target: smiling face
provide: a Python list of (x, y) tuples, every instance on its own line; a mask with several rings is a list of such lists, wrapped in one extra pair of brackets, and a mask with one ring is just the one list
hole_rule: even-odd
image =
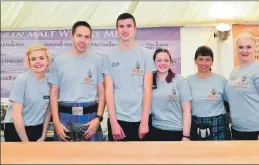
[(198, 72), (203, 73), (209, 72), (211, 67), (213, 64), (213, 60), (211, 56), (204, 56), (198, 55), (198, 56), (195, 61), (195, 65), (196, 64), (198, 68)]
[(213, 65), (214, 57), (213, 52), (211, 48), (207, 46), (201, 46), (196, 50), (194, 59), (198, 69), (198, 72), (203, 73), (210, 72), (211, 66)]
[(126, 19), (118, 20), (117, 24), (117, 28), (116, 30), (118, 35), (122, 41), (129, 41), (133, 40), (136, 32), (136, 29), (133, 19), (129, 18)]
[(172, 63), (170, 56), (167, 52), (160, 52), (156, 54), (155, 60), (155, 64), (156, 68), (159, 73), (163, 73), (163, 74), (168, 72), (168, 71), (171, 66), (171, 61)]
[(255, 57), (256, 45), (255, 41), (251, 38), (240, 38), (237, 42), (237, 53), (239, 57), (240, 61), (245, 62), (249, 62), (254, 61)]
[(84, 53), (86, 50), (91, 41), (91, 32), (89, 28), (85, 26), (78, 26), (75, 31), (74, 35), (72, 35), (72, 41), (74, 49), (77, 53)]
[(32, 71), (36, 73), (41, 73), (46, 71), (49, 64), (49, 59), (45, 50), (36, 50), (34, 51), (28, 56), (29, 60), (29, 64)]

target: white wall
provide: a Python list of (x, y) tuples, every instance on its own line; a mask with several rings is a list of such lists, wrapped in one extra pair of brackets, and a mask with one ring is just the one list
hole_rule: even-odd
[(212, 71), (221, 75), (227, 78), (228, 78), (229, 75), (234, 66), (233, 55), (232, 32), (229, 37), (226, 41), (221, 42), (218, 38), (214, 38), (214, 34), (215, 30), (214, 27), (182, 27), (181, 30), (181, 59), (182, 61), (181, 66), (182, 76), (186, 77), (187, 76), (191, 74), (193, 74), (197, 72), (197, 68), (194, 62), (194, 57), (196, 49), (200, 46), (204, 45), (208, 46), (213, 50), (214, 56), (214, 63), (212, 67)]

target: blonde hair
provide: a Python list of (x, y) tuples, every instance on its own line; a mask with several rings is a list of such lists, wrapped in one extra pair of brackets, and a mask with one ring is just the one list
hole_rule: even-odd
[(255, 42), (253, 43), (256, 43), (256, 40), (253, 34), (247, 32), (243, 32), (239, 34), (236, 40), (236, 46), (239, 40), (244, 38), (249, 39), (250, 39)]
[(34, 45), (30, 47), (29, 47), (26, 52), (25, 57), (24, 64), (26, 68), (30, 68), (29, 56), (30, 56), (32, 52), (37, 51), (43, 51), (41, 50), (45, 51), (49, 62), (49, 66), (51, 62), (51, 55), (47, 47), (42, 45)]

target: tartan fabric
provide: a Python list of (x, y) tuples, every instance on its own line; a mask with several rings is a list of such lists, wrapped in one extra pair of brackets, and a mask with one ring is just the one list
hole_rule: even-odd
[(210, 131), (211, 137), (209, 140), (232, 140), (229, 124), (229, 119), (226, 113), (221, 115), (212, 117), (198, 117), (192, 116), (191, 140), (203, 140), (199, 138), (197, 138), (197, 125), (198, 127), (203, 126), (208, 126), (210, 127)]
[[(90, 121), (95, 118), (96, 112), (92, 112), (94, 113), (90, 113), (82, 115), (75, 115), (64, 113), (59, 113), (59, 117), (61, 122), (66, 128), (72, 132), (73, 133), (69, 133), (72, 134), (75, 132), (82, 136), (82, 135), (87, 129), (87, 127), (80, 125), (83, 124), (87, 123)], [(101, 126), (100, 124), (99, 127), (95, 135), (94, 135), (90, 138), (87, 140), (79, 138), (79, 141), (102, 141), (104, 140), (102, 131)], [(56, 134), (56, 132), (54, 132), (54, 141), (62, 141)]]

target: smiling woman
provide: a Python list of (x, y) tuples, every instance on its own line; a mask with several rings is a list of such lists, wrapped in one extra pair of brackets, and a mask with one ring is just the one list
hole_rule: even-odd
[(230, 140), (231, 136), (229, 126), (229, 122), (224, 104), (224, 101), (228, 101), (225, 91), (225, 87), (227, 80), (223, 77), (215, 73), (211, 72), (211, 67), (213, 64), (214, 58), (212, 50), (206, 46), (201, 46), (196, 50), (195, 57), (195, 63), (198, 68), (198, 73), (188, 76), (187, 78), (192, 94), (193, 98), (192, 103), (192, 115), (191, 138), (193, 140)]
[[(47, 68), (51, 61), (51, 55), (48, 50), (47, 47), (39, 45), (36, 45), (29, 48), (28, 49), (26, 53), (25, 60), (24, 59), (24, 64), (26, 68), (40, 68), (44, 70), (47, 69)], [(40, 60), (37, 60), (38, 59)]]
[(51, 60), (51, 56), (48, 50), (45, 46), (37, 45), (28, 48), (25, 57), (24, 63), (28, 71), (20, 75), (15, 79), (10, 95), (9, 99), (11, 103), (8, 108), (4, 121), (5, 125), (5, 131), (4, 133), (5, 141), (9, 142), (12, 141), (44, 141), (46, 137), (47, 130), (50, 120), (49, 99), (49, 95), (50, 87), (47, 81), (46, 73)]
[(241, 65), (245, 65), (249, 63), (254, 62), (254, 58), (256, 53), (256, 40), (254, 36), (249, 33), (241, 33), (238, 37), (236, 42), (237, 54), (238, 54)]
[(256, 39), (252, 34), (246, 33), (241, 33), (238, 37), (236, 41), (236, 48), (240, 63), (240, 66), (234, 68), (232, 72), (229, 77), (228, 84), (227, 82), (226, 90), (229, 100), (231, 111), (232, 131), (234, 140), (254, 140), (259, 139), (259, 92), (259, 63), (255, 61), (256, 43)]
[(153, 58), (157, 72), (154, 72), (153, 81), (152, 103), (151, 105), (152, 125), (148, 136), (148, 140), (155, 141), (186, 141), (190, 140), (191, 112), (191, 99), (192, 101), (191, 92), (186, 81), (183, 77), (172, 72), (171, 68), (172, 60), (171, 55), (167, 49), (162, 49), (160, 48), (155, 51)]

